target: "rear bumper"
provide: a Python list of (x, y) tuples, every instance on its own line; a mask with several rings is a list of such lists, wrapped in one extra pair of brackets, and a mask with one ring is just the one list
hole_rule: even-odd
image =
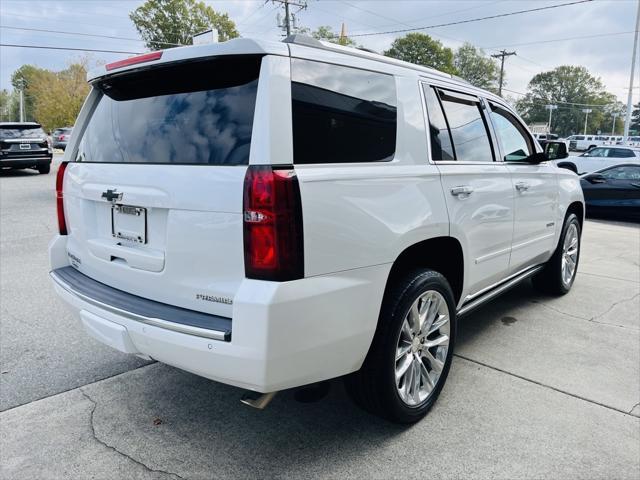
[[(260, 392), (271, 392), (337, 377), (358, 370), (367, 354), (377, 323), (381, 301), (390, 265), (382, 265), (287, 282), (270, 282), (244, 279), (234, 298), (232, 321), (227, 319), (234, 328), (229, 341), (217, 340), (195, 331), (185, 332), (175, 328), (177, 322), (160, 323), (147, 320), (151, 317), (127, 310), (91, 296), (62, 284), (54, 277), (54, 285), (58, 294), (68, 304), (92, 337), (123, 352), (151, 357), (156, 360), (220, 382)], [(58, 235), (50, 245), (50, 258), (54, 270), (67, 263), (66, 238)]]
[(0, 168), (4, 168), (8, 167), (15, 168), (26, 168), (49, 165), (52, 160), (52, 156), (17, 157), (2, 156), (0, 159)]

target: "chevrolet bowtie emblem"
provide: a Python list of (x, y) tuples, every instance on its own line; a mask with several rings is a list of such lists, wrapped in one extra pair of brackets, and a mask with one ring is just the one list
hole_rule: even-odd
[(114, 189), (109, 189), (102, 193), (101, 197), (107, 200), (107, 201), (115, 203), (117, 201), (118, 201), (122, 200), (123, 194), (124, 193), (119, 193)]

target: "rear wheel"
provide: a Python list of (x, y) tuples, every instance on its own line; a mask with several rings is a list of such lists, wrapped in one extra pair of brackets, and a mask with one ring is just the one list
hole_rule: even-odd
[(50, 164), (45, 164), (47, 165), (41, 165), (37, 167), (38, 172), (41, 174), (48, 174), (50, 171)]
[(559, 243), (556, 250), (551, 258), (540, 273), (533, 277), (533, 284), (539, 290), (548, 293), (559, 295), (563, 295), (569, 292), (574, 282), (578, 267), (580, 248), (581, 230), (580, 223), (577, 216), (573, 213), (568, 215), (565, 221)]
[(377, 330), (367, 357), (360, 371), (346, 377), (347, 390), (354, 401), (368, 411), (398, 423), (412, 423), (421, 419), (434, 404), (446, 380), (451, 362), (456, 331), (455, 301), (447, 280), (439, 273), (429, 270), (419, 270), (404, 276), (385, 296)]

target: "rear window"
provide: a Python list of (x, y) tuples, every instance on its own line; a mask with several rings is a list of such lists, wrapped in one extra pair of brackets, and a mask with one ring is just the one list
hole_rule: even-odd
[(397, 107), (395, 81), (393, 76), (354, 68), (298, 59), (292, 59), (292, 115), (294, 163), (301, 164), (368, 162), (389, 161), (394, 157), (396, 145)]
[(109, 77), (95, 85), (103, 94), (93, 112), (80, 141), (76, 161), (86, 162), (221, 165), (248, 165), (261, 56), (243, 56), (238, 57), (224, 57), (172, 64)]
[(37, 138), (40, 139), (46, 135), (42, 128), (38, 127), (34, 127), (33, 125), (27, 126), (17, 126), (13, 125), (11, 126), (0, 126), (0, 138), (3, 139)]

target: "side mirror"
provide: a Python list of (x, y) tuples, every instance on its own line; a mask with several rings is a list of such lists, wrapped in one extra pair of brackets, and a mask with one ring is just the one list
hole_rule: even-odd
[(567, 150), (567, 144), (563, 142), (558, 142), (548, 141), (544, 146), (544, 152), (549, 160), (561, 160), (569, 156), (569, 152)]
[(593, 184), (599, 184), (606, 183), (607, 181), (605, 177), (602, 174), (598, 173), (594, 173), (585, 177), (586, 180)]
[(546, 153), (538, 152), (536, 152), (531, 155), (530, 155), (526, 158), (526, 162), (532, 164), (538, 164), (544, 162), (549, 161), (549, 158)]

